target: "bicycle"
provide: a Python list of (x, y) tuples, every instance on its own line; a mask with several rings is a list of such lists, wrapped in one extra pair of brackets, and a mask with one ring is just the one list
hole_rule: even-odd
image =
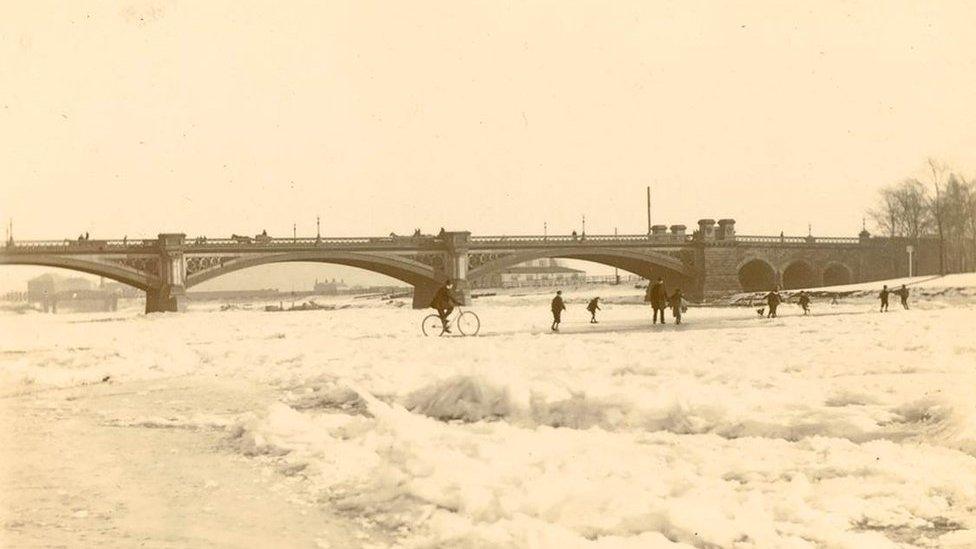
[[(473, 311), (463, 311), (459, 305), (456, 309), (457, 313), (454, 317), (453, 325), (456, 326), (461, 335), (468, 336), (472, 336), (476, 335), (480, 329), (480, 319)], [(443, 322), (438, 314), (430, 314), (423, 319), (422, 324), (422, 331), (425, 336), (443, 335), (446, 331), (445, 323)]]

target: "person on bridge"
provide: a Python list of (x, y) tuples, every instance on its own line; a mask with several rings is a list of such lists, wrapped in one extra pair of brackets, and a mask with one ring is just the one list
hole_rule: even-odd
[[(681, 325), (682, 312), (686, 309), (686, 304), (681, 289), (677, 288), (669, 299), (672, 312), (676, 324)], [(662, 317), (662, 319), (662, 325), (664, 322)], [(662, 316), (663, 318), (663, 311)]]
[(597, 310), (602, 310), (599, 306), (599, 297), (594, 297), (596, 298), (591, 299), (587, 306), (587, 310), (591, 313), (591, 323), (597, 323), (595, 314)]
[(810, 297), (806, 292), (801, 290), (801, 291), (798, 295), (798, 303), (801, 307), (805, 315), (809, 314)]
[(658, 277), (657, 281), (649, 287), (648, 294), (653, 311), (653, 319), (652, 323), (656, 325), (659, 314), (661, 324), (665, 324), (664, 310), (666, 310), (668, 298), (662, 277)]
[(887, 285), (883, 285), (883, 287), (879, 295), (880, 301), (880, 312), (885, 312), (888, 310), (889, 300), (889, 291)]
[(893, 293), (899, 296), (901, 304), (905, 310), (909, 309), (908, 303), (909, 291), (904, 283), (900, 289), (894, 291)]
[(551, 331), (559, 331), (559, 325), (561, 321), (561, 312), (567, 309), (561, 295), (561, 290), (559, 290), (551, 302), (551, 309), (553, 317), (553, 322), (551, 326)]
[(456, 306), (460, 304), (455, 297), (452, 289), (453, 285), (453, 281), (448, 279), (436, 292), (429, 306), (436, 310), (443, 324), (446, 333), (451, 333), (449, 322), (449, 316)]
[(777, 310), (778, 306), (783, 300), (778, 290), (778, 285), (764, 297), (768, 306), (767, 318), (777, 318)]

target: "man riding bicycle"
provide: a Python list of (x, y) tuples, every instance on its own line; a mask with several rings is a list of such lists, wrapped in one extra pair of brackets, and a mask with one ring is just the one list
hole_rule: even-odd
[(430, 307), (436, 310), (442, 322), (445, 332), (451, 333), (448, 318), (455, 306), (460, 305), (459, 301), (455, 297), (453, 293), (453, 281), (449, 279), (437, 290), (431, 303)]

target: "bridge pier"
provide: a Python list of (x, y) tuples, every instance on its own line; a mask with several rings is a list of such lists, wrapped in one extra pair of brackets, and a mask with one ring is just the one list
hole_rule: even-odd
[(186, 280), (187, 272), (184, 254), (184, 246), (185, 234), (179, 233), (164, 233), (158, 235), (158, 242), (160, 251), (159, 272), (161, 287), (146, 290), (146, 313), (161, 312), (180, 312), (185, 310), (186, 304)]
[(146, 291), (146, 298), (145, 313), (166, 312), (180, 312), (185, 311), (186, 305), (186, 301), (185, 290), (181, 287), (174, 287), (170, 286)]
[(414, 286), (412, 308), (415, 309), (425, 309), (429, 307), (439, 286), (435, 284), (418, 284)]

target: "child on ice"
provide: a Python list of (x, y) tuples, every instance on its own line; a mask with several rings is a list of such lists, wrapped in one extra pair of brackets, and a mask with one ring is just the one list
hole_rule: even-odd
[(595, 314), (597, 310), (601, 310), (599, 306), (599, 297), (594, 297), (596, 298), (591, 299), (587, 306), (587, 310), (591, 313), (591, 318), (590, 323), (597, 323)]

